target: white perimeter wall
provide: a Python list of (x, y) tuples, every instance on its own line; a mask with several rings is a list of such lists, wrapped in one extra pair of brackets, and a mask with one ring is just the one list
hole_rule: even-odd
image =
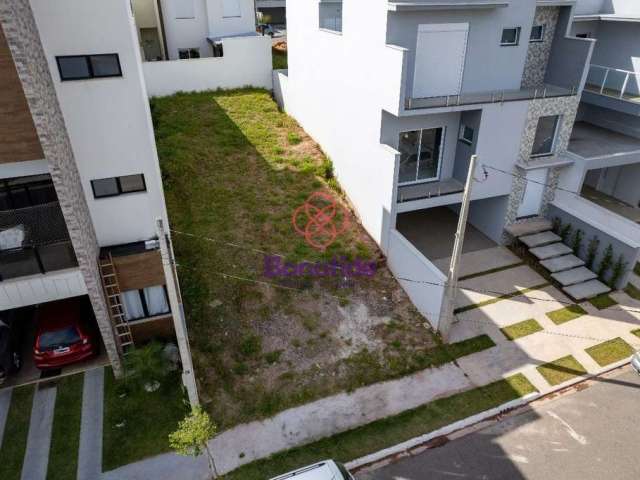
[[(411, 244), (405, 237), (396, 230), (392, 229), (389, 236), (389, 242), (387, 262), (389, 267), (420, 313), (428, 319), (433, 328), (437, 331), (444, 293), (444, 284), (446, 280), (446, 276)], [(434, 285), (418, 282), (428, 282), (438, 284)], [(406, 281), (401, 278), (411, 279), (415, 281)]]
[(145, 62), (142, 66), (148, 95), (152, 97), (170, 95), (180, 91), (199, 91), (238, 88), (247, 86), (272, 89), (272, 69), (271, 40), (269, 36), (228, 38), (224, 40), (224, 56), (187, 60), (178, 60), (158, 62)]
[[(128, 243), (148, 239), (156, 235), (155, 220), (159, 215), (166, 220), (163, 192), (146, 90), (143, 80), (141, 60), (133, 18), (128, 0), (30, 0), (67, 128), (100, 246)], [(62, 55), (101, 54), (99, 53), (118, 53), (123, 73), (122, 77), (61, 82), (54, 57)], [(144, 174), (148, 192), (99, 199), (93, 198), (90, 180), (139, 173)]]
[(79, 268), (75, 268), (46, 274), (20, 278), (13, 280), (6, 280), (0, 283), (0, 311), (48, 302), (83, 295), (88, 292)]

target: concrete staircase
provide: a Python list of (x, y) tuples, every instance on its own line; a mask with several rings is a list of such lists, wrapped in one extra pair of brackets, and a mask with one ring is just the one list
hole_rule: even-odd
[(519, 240), (527, 247), (529, 251), (562, 287), (563, 291), (577, 301), (586, 300), (611, 291), (609, 287), (598, 280), (597, 275), (584, 266), (585, 262), (572, 254), (573, 250), (564, 244), (559, 236), (552, 232), (552, 223), (545, 219), (537, 218), (511, 226), (506, 231)]

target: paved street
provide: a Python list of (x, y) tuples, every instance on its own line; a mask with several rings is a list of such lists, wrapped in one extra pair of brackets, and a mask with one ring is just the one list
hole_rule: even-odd
[(600, 480), (605, 478), (623, 480), (640, 479), (640, 466), (637, 443), (640, 436), (640, 378), (627, 367), (621, 374), (605, 379), (585, 390), (548, 401), (539, 402), (533, 410), (504, 420), (484, 429), (450, 442), (445, 445), (403, 460), (373, 472), (358, 474), (356, 480), (405, 480), (480, 479), (484, 480), (507, 479), (547, 480), (552, 479), (575, 480)]

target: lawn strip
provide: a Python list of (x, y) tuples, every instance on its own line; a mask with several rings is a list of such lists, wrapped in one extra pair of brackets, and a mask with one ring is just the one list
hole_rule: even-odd
[(516, 323), (500, 329), (507, 339), (514, 340), (543, 330), (543, 327), (534, 319), (530, 319), (520, 322)]
[(103, 467), (105, 471), (155, 455), (169, 451), (168, 435), (176, 429), (179, 421), (183, 418), (187, 411), (183, 396), (179, 375), (174, 373), (165, 378), (156, 392), (147, 392), (141, 387), (134, 383), (116, 380), (111, 369), (105, 369), (104, 423), (103, 432)]
[(618, 304), (619, 303), (605, 293), (596, 297), (589, 299), (589, 303), (590, 303), (599, 310), (603, 310), (609, 308)]
[(635, 329), (630, 332), (630, 333), (640, 338), (640, 329)]
[(27, 386), (14, 388), (11, 397), (11, 401), (5, 427), (2, 445), (0, 449), (0, 479), (5, 480), (19, 480), (21, 476), (22, 466), (25, 453), (35, 386), (29, 385)]
[(588, 348), (585, 350), (599, 365), (603, 367), (631, 356), (634, 352), (633, 348), (621, 338), (619, 337)]
[(495, 346), (495, 343), (488, 335), (485, 334), (474, 337), (458, 342), (441, 346), (438, 348), (446, 349), (449, 357), (453, 357), (455, 359), (481, 351), (482, 351)]
[(509, 299), (517, 297), (533, 291), (540, 290), (547, 287), (551, 285), (549, 282), (545, 282), (545, 283), (531, 287), (504, 294), (478, 303), (462, 307), (457, 308), (454, 310), (454, 314), (457, 314), (496, 303), (500, 301)]
[(554, 324), (559, 325), (570, 321), (578, 318), (588, 313), (580, 305), (575, 304), (554, 311), (548, 312), (546, 315)]
[(287, 52), (276, 48), (272, 48), (272, 68), (275, 70), (288, 69), (288, 61)]
[(572, 356), (568, 355), (552, 362), (546, 363), (536, 368), (539, 372), (551, 386), (554, 386), (567, 381), (571, 379), (587, 373), (583, 366)]
[(495, 268), (480, 272), (475, 273), (459, 277), (459, 281), (469, 280), (475, 278), (484, 276), (492, 274), (526, 265), (526, 262), (518, 262), (520, 263), (511, 264)]
[(521, 373), (493, 383), (486, 386), (434, 401), (425, 405), (310, 444), (274, 455), (264, 460), (260, 460), (239, 468), (223, 477), (226, 480), (264, 480), (297, 468), (329, 458), (343, 462), (347, 462), (392, 446), (443, 427), (457, 421), (498, 406), (536, 391), (532, 384)]
[(631, 283), (630, 283), (625, 287), (624, 291), (628, 296), (636, 300), (640, 301), (640, 288), (637, 287)]
[(70, 376), (64, 377), (57, 383), (57, 390), (47, 476), (47, 480), (68, 480), (76, 478), (80, 433), (84, 374), (77, 374)]

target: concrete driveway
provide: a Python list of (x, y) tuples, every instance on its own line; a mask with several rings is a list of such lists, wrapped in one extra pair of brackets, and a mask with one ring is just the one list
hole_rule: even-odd
[(529, 411), (503, 420), (488, 427), (452, 441), (442, 446), (399, 461), (375, 471), (355, 475), (357, 480), (438, 480), (442, 479), (541, 480), (555, 479), (572, 480), (599, 480), (603, 479), (630, 480), (640, 478), (640, 467), (637, 460), (637, 440), (640, 435), (640, 418), (637, 414), (637, 401), (640, 390), (640, 377), (627, 368), (615, 376), (599, 380), (589, 388), (557, 398), (534, 403)]

